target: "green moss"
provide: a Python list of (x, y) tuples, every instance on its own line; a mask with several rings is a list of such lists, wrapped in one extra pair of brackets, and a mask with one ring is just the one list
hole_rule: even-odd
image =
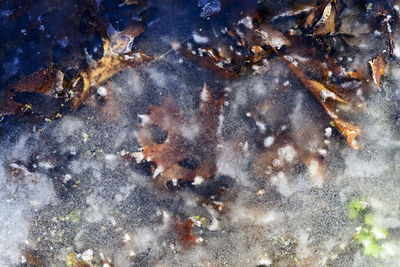
[(388, 235), (388, 231), (384, 228), (377, 224), (373, 214), (369, 213), (365, 214), (365, 212), (368, 207), (368, 203), (363, 199), (354, 200), (348, 204), (349, 217), (355, 219), (363, 219), (364, 223), (362, 226), (358, 227), (356, 232), (354, 235), (354, 239), (363, 247), (363, 251), (365, 255), (369, 256), (376, 257), (380, 256), (382, 249), (382, 245), (378, 240), (386, 239)]
[(360, 212), (367, 210), (368, 204), (364, 199), (356, 199), (349, 203), (348, 207), (349, 215), (350, 218), (355, 218), (359, 216)]
[(373, 225), (374, 221), (374, 217), (371, 213), (367, 213), (369, 214), (366, 214), (364, 218), (364, 222), (368, 225)]
[(369, 239), (371, 240), (366, 240), (362, 243), (363, 247), (363, 251), (365, 255), (376, 257), (378, 257), (380, 254), (382, 250), (382, 247), (373, 239)]
[(68, 215), (71, 221), (71, 222), (75, 223), (79, 223), (81, 216), (81, 211), (79, 210), (74, 210), (72, 211), (71, 211), (69, 215)]

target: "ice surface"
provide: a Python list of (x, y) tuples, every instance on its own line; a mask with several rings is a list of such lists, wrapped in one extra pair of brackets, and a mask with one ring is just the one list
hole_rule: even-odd
[[(351, 117), (362, 130), (360, 151), (351, 150), (336, 128), (332, 126), (322, 108), (279, 58), (268, 60), (236, 80), (226, 80), (194, 64), (175, 50), (170, 50), (169, 43), (160, 40), (185, 40), (192, 37), (197, 44), (213, 42), (199, 29), (190, 29), (175, 36), (173, 32), (157, 31), (159, 24), (172, 23), (163, 17), (149, 25), (149, 31), (155, 29), (156, 41), (144, 39), (145, 46), (158, 46), (163, 56), (138, 68), (125, 70), (96, 90), (86, 105), (55, 120), (33, 124), (16, 123), (0, 133), (0, 261), (1, 266), (19, 266), (34, 256), (40, 259), (39, 266), (68, 266), (70, 256), (92, 264), (120, 266), (392, 266), (399, 261), (400, 193), (399, 167), (400, 161), (398, 129), (400, 70), (396, 63), (391, 65), (384, 92), (365, 95), (367, 110)], [(220, 95), (224, 97), (221, 114), (217, 114), (220, 125), (216, 134), (215, 161), (216, 170), (211, 178), (196, 176), (193, 181), (182, 183), (175, 178), (168, 184), (157, 178), (167, 169), (143, 157), (143, 148), (149, 140), (140, 140), (142, 127), (151, 125), (149, 106), (159, 107), (167, 96), (171, 96), (185, 119), (174, 130), (188, 145), (199, 139), (200, 124), (197, 120), (201, 103)], [(356, 233), (369, 217), (376, 235), (385, 236), (376, 226), (388, 231), (387, 237), (379, 240), (382, 250), (379, 257), (367, 256), (355, 238)], [(222, 9), (220, 1), (198, 1), (202, 18), (214, 15)], [(367, 203), (368, 209), (355, 219), (349, 216), (349, 203), (360, 198)], [(365, 43), (371, 44), (370, 39), (360, 42), (360, 52), (351, 55), (350, 65), (367, 64)], [(170, 141), (164, 130), (154, 124), (150, 131), (156, 145)], [(179, 162), (190, 170), (198, 168), (200, 156), (193, 152), (189, 160)], [(11, 59), (3, 64), (7, 75), (13, 75), (18, 69), (18, 61)], [(299, 65), (307, 59), (303, 55), (290, 54), (290, 59)], [(186, 235), (179, 230), (189, 219), (194, 223)], [(239, 21), (241, 27), (253, 28), (247, 15)], [(341, 27), (343, 31), (353, 31), (346, 19)], [(368, 32), (367, 26), (356, 25), (358, 33)], [(68, 39), (60, 38), (60, 46), (69, 46)], [(321, 97), (327, 101), (333, 96), (323, 91)], [(115, 102), (111, 105), (104, 104), (109, 97)], [(204, 89), (204, 82), (212, 89), (209, 93)], [(185, 239), (194, 238), (188, 248)], [(345, 10), (343, 17), (355, 15)]]

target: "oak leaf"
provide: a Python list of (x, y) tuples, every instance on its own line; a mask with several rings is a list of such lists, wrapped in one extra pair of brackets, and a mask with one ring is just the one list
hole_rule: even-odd
[[(138, 163), (144, 160), (154, 163), (156, 167), (153, 171), (153, 177), (158, 178), (158, 182), (193, 182), (196, 178), (202, 180), (208, 179), (214, 175), (216, 171), (216, 161), (217, 145), (219, 141), (219, 136), (218, 131), (220, 124), (219, 116), (221, 112), (223, 97), (215, 98), (211, 95), (211, 91), (205, 83), (200, 95), (200, 103), (198, 115), (193, 118), (187, 118), (182, 115), (178, 107), (172, 97), (167, 97), (161, 106), (150, 106), (150, 114), (144, 115), (139, 115), (142, 120), (142, 128), (138, 134), (138, 138), (143, 147), (139, 152), (133, 155)], [(167, 137), (165, 141), (157, 144), (150, 134), (150, 127), (154, 125), (160, 127), (167, 133)], [(182, 162), (193, 162), (192, 167), (188, 167)]]
[[(332, 102), (337, 103), (342, 103), (346, 104), (348, 102), (341, 97), (335, 92), (331, 90), (326, 86), (319, 82), (308, 78), (299, 68), (295, 66), (291, 60), (286, 57), (281, 55), (275, 48), (267, 36), (265, 36), (261, 31), (256, 31), (267, 41), (274, 51), (288, 66), (295, 75), (303, 84), (314, 96), (320, 103), (326, 112), (329, 117), (334, 121), (338, 129), (345, 138), (350, 146), (355, 149), (359, 149), (360, 148), (355, 139), (355, 137), (361, 133), (361, 130), (356, 126), (344, 121), (338, 117), (335, 111), (335, 107), (332, 107)], [(334, 88), (333, 86), (329, 86), (330, 88)]]
[[(133, 52), (121, 55), (113, 52), (111, 48), (111, 43), (109, 39), (103, 38), (103, 45), (104, 53), (102, 58), (98, 61), (93, 62), (92, 66), (86, 70), (81, 72), (79, 76), (74, 80), (73, 84), (77, 84), (79, 80), (82, 80), (82, 87), (71, 100), (71, 106), (75, 111), (94, 91), (94, 90), (122, 70), (131, 67), (135, 67), (146, 61), (150, 61), (151, 57), (139, 52)], [(115, 43), (114, 47), (118, 47)]]

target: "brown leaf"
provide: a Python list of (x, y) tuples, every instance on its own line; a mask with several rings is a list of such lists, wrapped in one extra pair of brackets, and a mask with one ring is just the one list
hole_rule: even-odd
[(34, 267), (44, 266), (44, 257), (37, 252), (37, 251), (32, 250), (28, 250), (23, 252), (23, 256), (25, 260), (25, 264)]
[[(275, 20), (287, 18), (300, 16), (303, 15), (308, 14), (310, 15), (315, 9), (316, 8), (315, 5), (311, 4), (303, 4), (305, 5), (299, 4), (301, 5), (296, 5), (294, 9), (290, 10), (285, 10), (284, 12), (277, 15), (272, 18), (272, 22), (276, 21)], [(312, 20), (312, 16), (310, 19), (306, 18), (309, 19), (307, 20)]]
[(146, 61), (150, 61), (152, 58), (142, 53), (131, 53), (122, 55), (116, 54), (111, 51), (110, 43), (110, 39), (103, 39), (103, 44), (104, 54), (102, 58), (98, 61), (94, 62), (92, 67), (88, 68), (87, 70), (80, 73), (79, 77), (77, 77), (73, 83), (77, 84), (80, 79), (83, 83), (82, 87), (71, 100), (71, 107), (75, 110), (93, 93), (95, 89), (111, 78), (116, 74), (122, 70), (129, 67), (135, 67)]
[[(258, 21), (256, 17), (252, 18), (247, 16), (238, 22), (245, 25), (243, 28), (225, 29), (221, 30), (223, 36), (224, 42), (212, 43), (214, 41), (209, 41), (205, 47), (194, 48), (192, 43), (186, 48), (179, 44), (173, 43), (172, 45), (175, 50), (178, 50), (189, 59), (197, 62), (203, 67), (211, 70), (224, 77), (229, 79), (238, 78), (240, 74), (248, 67), (258, 63), (267, 58), (270, 52), (263, 49), (259, 37), (254, 29), (253, 21)], [(290, 41), (280, 31), (276, 30), (268, 25), (262, 24), (256, 28), (270, 38), (275, 47), (279, 49), (283, 46), (290, 46)], [(216, 37), (211, 37), (208, 39), (212, 40)]]
[(335, 8), (331, 0), (325, 7), (321, 17), (320, 20), (316, 23), (314, 33), (316, 35), (323, 35), (335, 33)]
[(196, 62), (201, 66), (206, 69), (213, 71), (225, 78), (230, 79), (234, 79), (240, 77), (235, 71), (228, 67), (224, 66), (224, 62), (229, 62), (227, 55), (220, 55), (220, 53), (213, 49), (209, 48), (205, 49), (208, 56), (203, 57), (193, 54), (191, 50), (181, 48), (180, 46), (179, 51), (190, 60)]
[(348, 72), (349, 77), (353, 79), (356, 79), (362, 81), (364, 78), (363, 73), (361, 71), (357, 70), (353, 71)]
[(279, 31), (274, 29), (274, 28), (264, 25), (258, 29), (254, 32), (262, 33), (262, 36), (265, 36), (270, 42), (274, 48), (279, 49), (284, 46), (290, 46), (291, 44), (291, 42)]
[(23, 105), (8, 98), (6, 97), (8, 96), (3, 96), (0, 98), (2, 98), (0, 102), (0, 116), (4, 116), (18, 114), (23, 109)]
[[(198, 114), (195, 118), (186, 118), (181, 115), (179, 109), (171, 97), (167, 97), (161, 106), (150, 106), (150, 114), (146, 115), (139, 115), (142, 119), (142, 128), (137, 136), (143, 147), (140, 152), (135, 153), (135, 157), (138, 162), (145, 160), (155, 163), (156, 167), (153, 171), (153, 177), (162, 182), (175, 181), (181, 179), (181, 182), (194, 181), (195, 177), (201, 177), (201, 179), (207, 179), (214, 175), (216, 168), (216, 149), (218, 142), (219, 113), (220, 114), (223, 101), (222, 97), (217, 99), (213, 98), (207, 85), (204, 85), (203, 89), (200, 95), (200, 108)], [(152, 125), (157, 125), (167, 132), (167, 139), (161, 143), (155, 143), (150, 136), (151, 131), (148, 129)], [(179, 163), (185, 160), (191, 160), (196, 162), (194, 169), (183, 167)]]
[(36, 72), (24, 77), (20, 80), (16, 82), (1, 96), (0, 109), (0, 116), (23, 114), (33, 108), (27, 104), (25, 105), (12, 100), (16, 93), (23, 93), (21, 92), (41, 94), (48, 96), (53, 95), (54, 97), (57, 92), (61, 92), (63, 90), (63, 86), (64, 74), (60, 71), (54, 68), (48, 68)]
[(188, 219), (185, 223), (181, 223), (177, 218), (177, 220), (175, 228), (178, 238), (182, 245), (184, 249), (188, 249), (190, 247), (198, 244), (197, 237), (191, 233), (194, 225), (194, 222), (190, 219)]
[(12, 86), (12, 90), (15, 92), (24, 92), (37, 93), (47, 95), (54, 93), (55, 91), (62, 90), (62, 84), (64, 76), (62, 72), (54, 68), (50, 68), (48, 69), (44, 69), (27, 76), (23, 78)]
[(383, 76), (386, 74), (387, 68), (387, 63), (385, 58), (383, 54), (381, 54), (371, 61), (369, 61), (370, 67), (371, 65), (373, 79), (375, 84), (377, 85), (379, 90), (381, 90), (380, 83), (381, 76)]
[(129, 5), (137, 5), (139, 2), (139, 0), (126, 0), (121, 4), (120, 5), (120, 6)]
[(337, 126), (340, 132), (344, 135), (348, 142), (351, 147), (355, 149), (359, 149), (359, 147), (355, 140), (355, 137), (360, 134), (361, 130), (357, 127), (338, 118), (338, 117), (335, 113), (335, 109), (330, 106), (329, 102), (347, 103), (347, 101), (342, 98), (321, 83), (317, 81), (309, 79), (302, 71), (298, 68), (287, 58), (279, 54), (269, 39), (263, 33), (258, 31), (259, 34), (264, 37), (278, 56), (285, 61), (288, 66), (297, 77), (303, 84), (316, 98), (320, 103), (327, 113), (333, 120), (338, 122)]
[(358, 149), (360, 149), (360, 147), (357, 143), (355, 139), (357, 136), (361, 134), (361, 130), (358, 127), (338, 118), (334, 118), (333, 120), (336, 126), (346, 139), (351, 148)]
[(317, 7), (314, 8), (308, 15), (304, 24), (304, 27), (314, 29), (314, 35), (323, 35), (337, 32), (335, 31), (336, 1), (327, 0)]

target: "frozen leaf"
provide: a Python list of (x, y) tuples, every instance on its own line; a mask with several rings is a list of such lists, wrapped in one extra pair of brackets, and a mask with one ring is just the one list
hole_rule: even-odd
[(3, 96), (0, 102), (0, 116), (14, 115), (20, 113), (18, 112), (22, 112), (23, 108), (24, 105), (21, 104), (5, 97)]
[(200, 57), (192, 53), (192, 51), (180, 48), (181, 53), (191, 60), (198, 63), (201, 66), (212, 71), (214, 71), (218, 74), (228, 79), (234, 79), (240, 77), (237, 73), (227, 65), (232, 65), (223, 62), (229, 62), (228, 58), (220, 56), (219, 53), (212, 49), (206, 49), (207, 56), (203, 57)]
[(284, 46), (290, 46), (291, 44), (289, 40), (279, 31), (274, 29), (271, 27), (264, 25), (263, 26), (256, 30), (256, 32), (260, 33), (268, 39), (274, 48), (279, 49), (283, 47)]
[(379, 90), (381, 90), (380, 83), (381, 76), (383, 76), (386, 74), (387, 68), (387, 63), (385, 57), (381, 54), (371, 61), (369, 61), (370, 67), (371, 65), (373, 79), (375, 84), (377, 85)]
[[(218, 136), (217, 132), (220, 123), (219, 118), (223, 101), (223, 97), (216, 99), (212, 96), (209, 88), (205, 84), (200, 95), (200, 108), (198, 114), (195, 118), (186, 118), (180, 114), (179, 109), (171, 97), (167, 97), (161, 106), (150, 106), (150, 114), (139, 116), (142, 120), (143, 127), (138, 135), (139, 141), (143, 144), (143, 149), (134, 155), (138, 163), (144, 159), (157, 165), (153, 171), (153, 177), (165, 183), (171, 181), (176, 184), (178, 179), (181, 182), (194, 181), (195, 177), (200, 177), (203, 179), (207, 179), (214, 175), (216, 168), (215, 157), (216, 159), (216, 147), (218, 143)], [(167, 137), (164, 142), (158, 143), (151, 141), (149, 128), (153, 125), (159, 126), (167, 133)], [(183, 162), (193, 162), (190, 167), (186, 166)]]
[(349, 123), (341, 119), (335, 114), (335, 110), (331, 107), (330, 102), (347, 103), (347, 101), (321, 83), (317, 81), (310, 79), (297, 67), (287, 58), (279, 54), (269, 39), (262, 32), (258, 31), (259, 34), (264, 37), (278, 56), (285, 61), (288, 66), (295, 75), (303, 84), (315, 97), (320, 103), (325, 110), (329, 117), (334, 121), (336, 126), (345, 138), (350, 146), (355, 149), (359, 149), (359, 146), (354, 138), (361, 133), (360, 129), (356, 126)]
[(357, 143), (355, 139), (357, 136), (361, 134), (361, 130), (358, 127), (343, 120), (338, 118), (334, 118), (333, 120), (335, 124), (338, 129), (346, 139), (348, 144), (353, 148), (356, 149), (360, 149), (360, 147)]
[[(34, 112), (36, 109), (29, 104), (24, 104), (19, 102), (14, 99), (17, 93), (28, 93), (47, 96), (50, 96), (54, 98), (58, 97), (57, 94), (61, 93), (63, 89), (64, 74), (60, 71), (54, 68), (48, 68), (34, 73), (27, 76), (15, 83), (5, 92), (0, 103), (0, 116), (9, 115), (18, 115), (23, 114), (27, 112)], [(55, 110), (47, 110), (46, 115), (51, 117)]]
[(181, 223), (177, 218), (176, 226), (175, 227), (178, 238), (182, 245), (184, 249), (186, 249), (194, 245), (197, 245), (198, 241), (196, 236), (192, 234), (192, 230), (194, 225), (194, 222), (190, 219), (188, 219), (185, 223)]
[(317, 35), (323, 35), (335, 33), (335, 9), (332, 3), (333, 2), (329, 2), (326, 6), (320, 19), (316, 24), (314, 34)]
[(64, 76), (62, 72), (54, 68), (50, 68), (48, 69), (44, 69), (27, 76), (23, 78), (12, 86), (12, 90), (15, 92), (24, 92), (37, 93), (41, 94), (48, 95), (52, 94), (63, 89), (62, 86)]
[(300, 16), (305, 14), (309, 14), (313, 12), (314, 9), (315, 11), (315, 5), (305, 4), (307, 5), (300, 5), (291, 10), (288, 10), (273, 17), (272, 20), (273, 21), (287, 18)]
[(77, 77), (73, 83), (77, 84), (79, 80), (82, 80), (82, 87), (71, 100), (71, 107), (75, 110), (93, 93), (95, 89), (111, 78), (116, 74), (122, 70), (131, 67), (135, 67), (144, 62), (152, 60), (149, 56), (139, 52), (133, 52), (121, 55), (113, 53), (110, 46), (110, 40), (106, 39), (103, 39), (104, 56), (98, 61), (93, 62), (93, 65), (86, 70), (80, 73), (79, 77)]
[(120, 5), (120, 6), (129, 5), (137, 5), (139, 2), (139, 0), (126, 0), (121, 4)]
[(305, 28), (309, 28), (313, 29), (313, 35), (324, 35), (329, 34), (336, 33), (335, 26), (335, 20), (337, 8), (337, 1), (327, 0), (319, 6), (313, 9), (308, 15), (304, 24)]
[[(221, 29), (223, 41), (219, 41), (214, 44), (210, 41), (206, 46), (199, 47), (196, 49), (192, 43), (187, 44), (187, 48), (179, 44), (173, 43), (173, 48), (179, 51), (191, 60), (197, 62), (202, 66), (213, 71), (226, 78), (238, 78), (247, 68), (260, 63), (267, 58), (271, 51), (267, 51), (263, 49), (263, 42), (257, 33), (258, 31), (269, 37), (275, 48), (280, 49), (291, 45), (290, 40), (284, 36), (281, 32), (265, 24), (257, 25), (257, 30), (252, 26), (244, 27), (237, 27), (231, 29), (225, 28)], [(252, 25), (253, 18), (246, 16), (246, 23)], [(211, 35), (208, 39), (215, 40), (215, 37)]]
[(30, 266), (35, 267), (43, 266), (44, 264), (44, 257), (36, 252), (36, 251), (29, 250), (24, 252), (22, 257), (24, 260), (25, 264)]

